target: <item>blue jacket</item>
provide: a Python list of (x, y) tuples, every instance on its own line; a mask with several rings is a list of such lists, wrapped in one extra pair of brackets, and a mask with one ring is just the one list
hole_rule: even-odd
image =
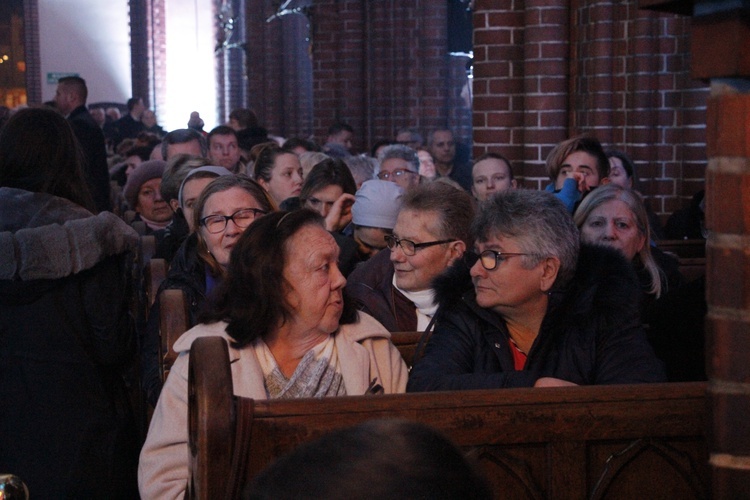
[(436, 281), (435, 286), (441, 304), (435, 331), (426, 347), (424, 356), (413, 368), (407, 388), (409, 392), (517, 387), (531, 387), (540, 377), (555, 377), (582, 385), (621, 384), (666, 381), (664, 368), (654, 354), (641, 325), (639, 306), (640, 289), (632, 267), (617, 251), (605, 248), (582, 246), (575, 277), (564, 290), (553, 292), (539, 334), (531, 348), (524, 369), (516, 372), (509, 344), (509, 333), (503, 320), (496, 312), (478, 307), (466, 267), (461, 261)]

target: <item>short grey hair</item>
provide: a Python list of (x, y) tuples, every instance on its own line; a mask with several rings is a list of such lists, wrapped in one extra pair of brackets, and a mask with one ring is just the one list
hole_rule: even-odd
[(363, 154), (364, 155), (351, 156), (344, 159), (344, 161), (349, 168), (357, 184), (360, 185), (368, 180), (374, 179), (376, 169), (379, 168), (377, 160), (368, 156)]
[[(393, 144), (395, 145), (390, 145), (383, 148), (377, 158), (380, 165), (385, 161), (389, 159), (396, 158), (404, 160), (408, 163), (410, 170), (416, 173), (419, 173), (419, 159), (416, 150), (410, 147), (400, 144)], [(379, 165), (376, 174), (381, 170)]]
[(579, 232), (570, 214), (560, 200), (551, 193), (543, 191), (516, 189), (500, 192), (481, 203), (479, 212), (472, 225), (472, 234), (477, 241), (484, 242), (493, 237), (505, 237), (513, 239), (518, 245), (522, 253), (531, 254), (521, 258), (523, 267), (531, 268), (547, 257), (557, 257), (561, 263), (553, 289), (558, 289), (567, 285), (574, 275), (577, 263), (580, 243)]
[(419, 212), (432, 212), (438, 215), (435, 227), (429, 228), (442, 239), (456, 239), (464, 242), (469, 249), (473, 243), (470, 231), (471, 223), (475, 213), (475, 206), (472, 197), (464, 190), (442, 182), (432, 182), (419, 185), (407, 191), (403, 198), (400, 213), (409, 210)]

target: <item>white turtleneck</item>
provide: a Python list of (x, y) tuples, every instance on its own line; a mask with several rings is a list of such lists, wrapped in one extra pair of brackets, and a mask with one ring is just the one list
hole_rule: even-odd
[(434, 290), (430, 288), (414, 292), (411, 292), (400, 289), (396, 284), (395, 273), (392, 282), (394, 287), (415, 305), (417, 318), (417, 331), (422, 331), (426, 330), (432, 318), (437, 310), (438, 306), (435, 302), (434, 295)]

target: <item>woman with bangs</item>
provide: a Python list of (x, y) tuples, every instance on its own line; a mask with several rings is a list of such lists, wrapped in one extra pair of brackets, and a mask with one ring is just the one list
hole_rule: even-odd
[(199, 313), (213, 289), (225, 278), (231, 251), (242, 233), (258, 218), (276, 210), (276, 205), (265, 190), (256, 182), (243, 175), (224, 175), (213, 180), (205, 187), (193, 206), (192, 223), (195, 230), (185, 241), (173, 259), (168, 275), (159, 288), (156, 300), (151, 309), (142, 344), (142, 384), (149, 402), (155, 406), (161, 389), (160, 367), (158, 358), (159, 344), (158, 326), (160, 309), (158, 294), (167, 289), (179, 289), (184, 292), (189, 313), (189, 326), (195, 325)]

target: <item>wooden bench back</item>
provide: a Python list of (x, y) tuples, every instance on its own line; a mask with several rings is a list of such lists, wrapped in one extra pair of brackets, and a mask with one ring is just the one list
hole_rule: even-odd
[(168, 270), (168, 264), (165, 259), (157, 258), (151, 258), (145, 270), (146, 274), (144, 278), (144, 284), (146, 288), (146, 297), (149, 309), (153, 305), (159, 287), (166, 277)]
[(160, 356), (163, 381), (165, 381), (172, 365), (178, 356), (173, 347), (177, 339), (186, 331), (190, 328), (189, 315), (186, 298), (184, 292), (179, 289), (168, 289), (162, 291), (159, 296), (160, 304), (159, 312), (160, 316), (159, 320), (160, 342)]
[(404, 332), (391, 332), (391, 341), (399, 351), (407, 366), (411, 368), (420, 356), (416, 356), (416, 352), (419, 345), (419, 342), (424, 332), (410, 331)]
[(657, 242), (657, 248), (665, 252), (673, 254), (679, 258), (706, 258), (706, 240), (700, 239), (690, 239), (688, 240), (661, 240)]
[(313, 399), (259, 401), (233, 396), (226, 343), (219, 337), (197, 339), (192, 348), (189, 381), (189, 410), (191, 470), (190, 498), (235, 498), (255, 475), (283, 454), (331, 430), (379, 418), (399, 418), (417, 421), (438, 429), (480, 464), (498, 498), (706, 498), (710, 481), (705, 433), (708, 414), (705, 384), (697, 383), (543, 389), (512, 389)]

